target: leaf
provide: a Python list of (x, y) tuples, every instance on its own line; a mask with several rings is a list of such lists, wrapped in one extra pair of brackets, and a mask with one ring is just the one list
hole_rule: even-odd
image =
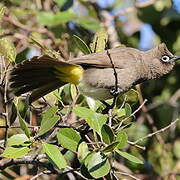
[(40, 136), (44, 134), (54, 127), (59, 120), (61, 118), (57, 115), (56, 114), (57, 110), (58, 112), (58, 107), (54, 106), (50, 108), (44, 113), (41, 123), (40, 130), (38, 134), (38, 136)]
[(60, 169), (66, 168), (67, 164), (67, 163), (64, 157), (57, 146), (46, 143), (43, 143), (43, 149), (46, 154), (51, 161)]
[(58, 5), (59, 6), (61, 7), (66, 1), (67, 0), (54, 0)]
[(96, 132), (101, 136), (101, 132), (102, 126), (106, 123), (107, 119), (107, 116), (99, 113), (97, 113), (89, 109), (84, 107), (79, 107), (77, 106), (73, 108), (73, 112), (78, 116), (85, 119), (89, 126)]
[(6, 7), (2, 7), (0, 10), (0, 24), (2, 21), (2, 19), (6, 10)]
[(91, 51), (94, 52), (100, 52), (105, 50), (108, 39), (108, 35), (105, 29), (103, 28), (102, 28), (98, 30), (95, 35), (93, 39), (93, 43), (91, 43), (90, 48), (91, 46)]
[(113, 131), (108, 125), (104, 124), (102, 127), (101, 131), (102, 139), (106, 144), (111, 144), (112, 143), (114, 139), (114, 135)]
[(3, 38), (1, 38), (0, 41), (0, 55), (5, 57), (5, 59), (6, 59), (10, 62), (15, 62), (16, 54), (16, 49), (14, 45), (10, 39), (11, 38), (5, 37)]
[(112, 152), (116, 149), (119, 143), (120, 142), (114, 142), (112, 143), (103, 149), (103, 153), (107, 153)]
[(57, 134), (58, 142), (61, 145), (65, 148), (67, 148), (67, 149), (76, 151), (79, 143), (81, 139), (81, 137), (78, 132), (77, 133), (74, 129), (68, 128), (63, 128), (59, 130)]
[(134, 103), (138, 102), (138, 98), (139, 100), (138, 96), (138, 92), (136, 90), (132, 89), (129, 90), (129, 91), (125, 93), (121, 96), (118, 96), (118, 101), (120, 101), (121, 105), (123, 103), (125, 96), (126, 98), (126, 102), (130, 103)]
[[(14, 135), (7, 139), (9, 140), (7, 140), (8, 146), (12, 146), (16, 145), (16, 146), (20, 145), (24, 145), (22, 146), (27, 145), (23, 143), (28, 142), (31, 140), (24, 134), (16, 134)], [(30, 143), (26, 144), (29, 145), (29, 144)]]
[(88, 171), (92, 177), (97, 178), (103, 177), (104, 176), (108, 174), (110, 170), (110, 164), (108, 158), (103, 153), (99, 152), (95, 153), (97, 152), (91, 152), (93, 153), (89, 154), (85, 160), (85, 163), (84, 163), (88, 170)]
[(87, 155), (88, 155), (90, 151), (89, 152), (88, 147), (86, 143), (87, 142), (83, 142), (79, 144), (77, 156), (78, 156), (78, 160), (79, 160), (81, 164)]
[(132, 111), (131, 106), (127, 103), (125, 103), (125, 107), (126, 117), (132, 116), (131, 115)]
[(123, 148), (127, 145), (128, 137), (126, 133), (124, 132), (119, 132), (116, 137), (116, 141), (120, 143), (118, 144), (117, 148), (119, 149)]
[(60, 9), (61, 11), (65, 11), (72, 7), (73, 5), (73, 0), (66, 0), (66, 1)]
[(126, 152), (120, 151), (121, 150), (116, 150), (117, 153), (121, 156), (129, 160), (130, 161), (131, 161), (138, 164), (143, 164), (143, 161), (132, 155)]
[(69, 21), (73, 20), (76, 16), (72, 11), (68, 10), (69, 11), (59, 12), (58, 12), (55, 14), (51, 12), (47, 12), (43, 11), (42, 12), (38, 12), (37, 16), (39, 23), (43, 24), (44, 25), (50, 25), (48, 26), (63, 24), (68, 22)]
[(87, 45), (81, 38), (76, 35), (73, 35), (73, 39), (78, 47), (84, 54), (88, 54), (92, 53), (90, 49)]
[(27, 147), (16, 148), (12, 147), (7, 147), (4, 151), (2, 155), (3, 157), (8, 158), (18, 158), (22, 157), (27, 154), (28, 154), (28, 153), (31, 149)]
[(24, 132), (27, 137), (30, 138), (30, 131), (28, 127), (26, 122), (25, 121), (21, 116), (18, 112), (19, 122), (21, 128)]
[(88, 105), (91, 110), (95, 111), (103, 104), (101, 102), (93, 99), (94, 98), (89, 97), (85, 97), (86, 101)]
[(92, 30), (98, 30), (100, 27), (99, 22), (94, 19), (90, 18), (83, 17), (79, 17), (79, 18), (73, 20), (76, 22), (76, 23), (82, 26), (87, 29)]
[[(10, 121), (10, 125), (12, 125), (16, 119), (17, 117), (17, 109), (15, 104), (13, 102), (10, 110), (9, 108), (9, 112), (10, 118), (9, 116)], [(11, 112), (10, 113), (10, 111), (11, 111)]]

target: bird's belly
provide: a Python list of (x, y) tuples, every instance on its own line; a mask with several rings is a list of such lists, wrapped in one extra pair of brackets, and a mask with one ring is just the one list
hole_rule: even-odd
[(94, 99), (101, 100), (105, 100), (113, 98), (113, 97), (110, 93), (110, 89), (104, 88), (95, 87), (88, 84), (83, 81), (82, 81), (78, 84), (78, 88), (80, 92), (80, 93), (86, 96), (91, 97)]

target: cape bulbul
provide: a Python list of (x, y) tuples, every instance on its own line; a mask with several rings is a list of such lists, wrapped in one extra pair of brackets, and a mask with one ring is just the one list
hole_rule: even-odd
[[(27, 92), (32, 91), (29, 99), (30, 103), (52, 91), (68, 83), (72, 83), (78, 86), (81, 93), (95, 99), (104, 100), (113, 98), (112, 91), (115, 86), (115, 80), (114, 69), (112, 68), (112, 64), (106, 50), (102, 52), (95, 53), (72, 59), (65, 61), (60, 60), (48, 56), (34, 57), (19, 64), (12, 70), (10, 78), (10, 87), (13, 88), (16, 96), (20, 95)], [(147, 80), (158, 78), (168, 73), (172, 70), (176, 60), (180, 58), (180, 56), (175, 56), (169, 51), (164, 43), (163, 43), (153, 49), (146, 51), (141, 51), (137, 49), (125, 47), (126, 48), (117, 48), (108, 50), (114, 65), (117, 75), (117, 86), (120, 93), (123, 93), (129, 90), (132, 86)]]

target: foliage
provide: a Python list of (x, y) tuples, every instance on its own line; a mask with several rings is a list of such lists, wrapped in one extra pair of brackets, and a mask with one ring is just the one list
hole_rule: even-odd
[[(179, 117), (179, 78), (178, 63), (173, 72), (160, 80), (147, 82), (142, 85), (142, 92), (139, 86), (118, 97), (115, 105), (111, 113), (106, 115), (102, 113), (105, 107), (102, 103), (80, 95), (74, 85), (67, 85), (45, 96), (45, 100), (38, 100), (30, 106), (28, 102), (28, 97), (13, 97), (7, 86), (8, 82), (6, 77), (13, 66), (27, 58), (43, 53), (66, 60), (84, 54), (89, 54), (93, 52), (100, 52), (113, 47), (113, 41), (121, 42), (117, 48), (129, 46), (146, 50), (164, 41), (172, 53), (180, 54), (180, 32), (179, 27), (180, 15), (174, 8), (170, 0), (159, 0), (150, 5), (139, 7), (131, 1), (115, 1), (107, 7), (103, 7), (99, 4), (89, 1), (58, 0), (50, 1), (7, 0), (0, 3), (0, 70), (0, 136), (2, 143), (0, 140), (0, 170), (2, 170), (2, 178), (9, 176), (4, 164), (10, 159), (18, 164), (28, 164), (26, 160), (30, 157), (29, 164), (39, 167), (42, 174), (56, 174), (57, 178), (68, 179), (68, 173), (77, 178), (97, 179), (102, 178), (107, 179), (124, 179), (123, 171), (129, 175), (149, 178), (162, 176), (165, 180), (171, 176), (179, 178), (179, 156), (180, 142), (178, 136), (180, 128), (178, 120), (177, 128), (171, 128), (161, 134), (157, 134), (152, 138), (151, 132), (166, 126), (173, 120)], [(121, 8), (127, 9), (134, 6), (132, 11), (123, 13), (119, 17), (116, 12)], [(37, 169), (30, 170), (26, 166), (28, 175), (34, 176), (39, 173)], [(103, 20), (103, 11), (111, 13), (110, 19)], [(148, 104), (142, 107), (138, 105), (143, 103), (143, 97), (149, 99)], [(20, 169), (13, 167), (12, 171), (22, 177)], [(145, 37), (147, 28), (151, 31), (151, 38)], [(109, 31), (108, 26), (115, 29), (113, 33)], [(117, 33), (118, 39), (112, 40)], [(112, 100), (106, 102), (111, 105)], [(141, 137), (145, 137), (142, 142)], [(146, 150), (142, 151), (145, 146)]]

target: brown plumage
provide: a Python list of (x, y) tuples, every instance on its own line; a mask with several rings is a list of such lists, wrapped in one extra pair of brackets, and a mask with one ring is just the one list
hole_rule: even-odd
[[(115, 86), (115, 78), (111, 62), (106, 51), (98, 53), (95, 53), (72, 59), (67, 62), (46, 56), (36, 57), (19, 64), (12, 70), (10, 79), (11, 83), (10, 87), (15, 89), (15, 95), (19, 96), (20, 95), (27, 92), (32, 91), (30, 98), (30, 102), (31, 102), (60, 87), (69, 82), (78, 85), (81, 93), (96, 99), (105, 100), (113, 97), (110, 90)], [(174, 61), (180, 58), (169, 52), (165, 44), (164, 43), (151, 50), (147, 51), (142, 51), (132, 48), (117, 48), (108, 50), (109, 53), (116, 69), (118, 81), (118, 89), (120, 93), (125, 92), (138, 83), (151, 79), (156, 79), (170, 72), (175, 64)]]

